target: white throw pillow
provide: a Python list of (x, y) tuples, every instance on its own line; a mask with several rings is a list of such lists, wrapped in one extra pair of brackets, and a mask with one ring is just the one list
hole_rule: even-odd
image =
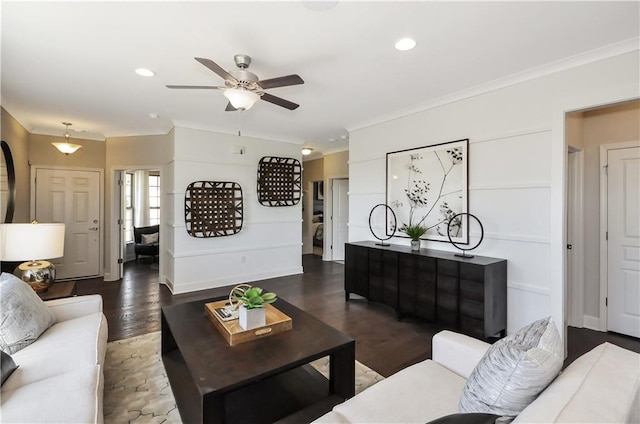
[(57, 322), (54, 315), (30, 286), (12, 274), (2, 273), (0, 277), (0, 350), (12, 354), (31, 344), (46, 330)]
[(151, 244), (158, 243), (159, 239), (159, 234), (160, 233), (157, 232), (150, 234), (142, 234), (141, 237), (141, 243), (144, 244)]
[(525, 408), (553, 381), (560, 371), (563, 363), (563, 348), (558, 330), (550, 316), (533, 323), (493, 344), (485, 354), (470, 375), (462, 394), (459, 405), (460, 412), (472, 412), (489, 413), (507, 416), (516, 416)]

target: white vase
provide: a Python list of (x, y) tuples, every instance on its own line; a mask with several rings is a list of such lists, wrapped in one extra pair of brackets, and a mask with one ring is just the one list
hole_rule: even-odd
[(248, 309), (242, 304), (239, 309), (239, 324), (242, 329), (247, 330), (259, 327), (266, 326), (266, 310), (264, 307)]
[(418, 251), (420, 250), (421, 242), (420, 240), (411, 240), (411, 250), (414, 251)]

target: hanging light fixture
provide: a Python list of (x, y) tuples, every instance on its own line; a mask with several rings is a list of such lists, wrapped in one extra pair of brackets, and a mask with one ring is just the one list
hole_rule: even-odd
[(247, 90), (243, 88), (229, 88), (224, 90), (223, 94), (229, 101), (233, 107), (239, 110), (248, 110), (260, 99), (259, 95), (251, 91)]
[(61, 152), (67, 155), (71, 154), (75, 152), (83, 146), (77, 144), (69, 143), (70, 135), (68, 132), (69, 126), (73, 124), (66, 122), (61, 123), (66, 126), (65, 134), (64, 132), (63, 136), (65, 137), (65, 142), (52, 142), (51, 144), (55, 147)]

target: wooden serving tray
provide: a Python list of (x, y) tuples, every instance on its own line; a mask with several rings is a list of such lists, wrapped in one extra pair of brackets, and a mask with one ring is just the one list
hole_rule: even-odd
[(240, 327), (238, 319), (227, 321), (222, 321), (214, 311), (217, 308), (223, 307), (228, 304), (227, 300), (205, 303), (205, 309), (209, 318), (229, 345), (235, 345), (265, 337), (292, 329), (292, 319), (270, 304), (265, 305), (266, 313), (266, 325), (264, 326), (248, 330), (244, 330)]

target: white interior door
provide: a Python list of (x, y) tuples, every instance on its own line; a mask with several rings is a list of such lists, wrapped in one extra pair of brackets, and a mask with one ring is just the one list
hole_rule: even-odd
[(609, 330), (640, 338), (640, 147), (608, 150), (607, 161), (608, 168), (607, 195), (608, 261), (607, 265), (608, 303), (607, 321)]
[(66, 279), (99, 276), (100, 238), (100, 173), (96, 171), (82, 171), (38, 168), (36, 172), (35, 189), (35, 219), (41, 222), (48, 222), (65, 223), (65, 233), (64, 256), (53, 261), (56, 267), (56, 279)]
[(125, 181), (125, 171), (118, 171), (116, 174), (116, 187), (118, 187), (119, 193), (119, 207), (118, 230), (119, 237), (118, 238), (118, 278), (123, 278), (124, 274), (124, 261), (126, 257), (125, 225), (125, 214), (126, 196), (124, 180)]
[(333, 247), (332, 260), (344, 260), (345, 256), (345, 250), (344, 246), (348, 239), (348, 217), (349, 213), (348, 196), (348, 179), (334, 179), (332, 186), (332, 245)]

